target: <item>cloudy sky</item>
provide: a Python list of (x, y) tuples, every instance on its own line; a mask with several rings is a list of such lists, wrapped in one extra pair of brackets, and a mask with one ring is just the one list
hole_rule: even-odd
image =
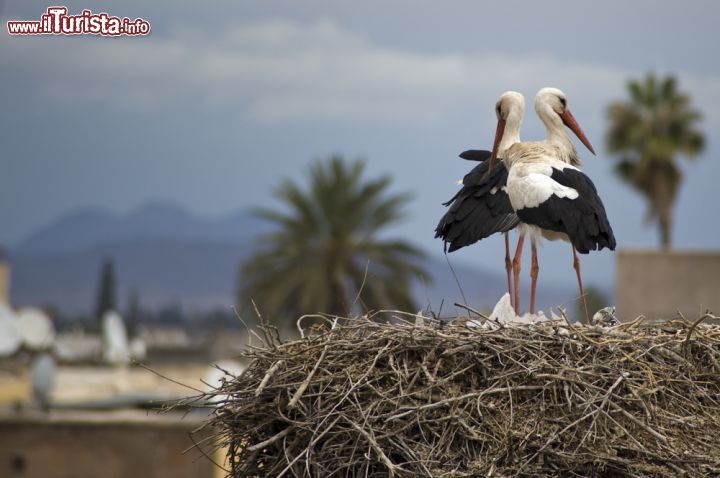
[[(174, 201), (198, 213), (217, 217), (244, 207), (273, 203), (270, 193), (281, 177), (303, 178), (310, 161), (337, 152), (367, 159), (369, 175), (392, 174), (396, 190), (416, 193), (408, 221), (393, 231), (440, 255), (442, 245), (433, 238), (433, 228), (445, 209), (439, 204), (455, 193), (455, 182), (472, 166), (455, 157), (465, 148), (489, 147), (494, 129), (494, 102), (501, 92), (511, 89), (523, 92), (529, 105), (523, 131), (524, 138), (541, 139), (545, 134), (531, 107), (534, 93), (543, 86), (561, 87), (569, 96), (569, 106), (599, 153), (595, 158), (586, 153), (584, 170), (594, 179), (603, 198), (621, 248), (656, 246), (657, 232), (643, 225), (644, 201), (614, 178), (603, 143), (607, 102), (625, 98), (625, 81), (651, 71), (675, 74), (702, 113), (709, 146), (697, 162), (682, 162), (686, 178), (676, 209), (675, 245), (679, 248), (718, 248), (720, 231), (716, 179), (720, 174), (716, 134), (720, 128), (720, 61), (717, 53), (720, 6), (717, 2), (604, 1), (483, 2), (475, 1), (217, 1), (208, 4), (126, 0), (119, 2), (69, 2), (70, 13), (99, 8), (115, 16), (142, 17), (153, 25), (148, 38), (10, 37), (3, 25), (0, 41), (0, 242), (11, 246), (38, 227), (78, 208), (94, 207), (123, 212), (155, 199)], [(573, 281), (569, 248), (562, 244), (545, 244), (540, 255), (541, 277)], [(501, 270), (501, 240), (495, 239), (452, 255), (450, 259)], [(592, 254), (583, 264), (587, 281), (610, 285), (614, 267), (613, 253)], [(48, 5), (20, 0), (0, 1), (3, 19), (38, 19)]]

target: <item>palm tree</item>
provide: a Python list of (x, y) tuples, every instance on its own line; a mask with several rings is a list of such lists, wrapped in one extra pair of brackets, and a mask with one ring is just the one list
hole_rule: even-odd
[(652, 73), (648, 73), (643, 81), (628, 81), (630, 102), (613, 102), (608, 109), (610, 125), (606, 140), (609, 152), (620, 156), (615, 170), (619, 177), (645, 196), (649, 204), (647, 220), (658, 222), (662, 247), (669, 248), (671, 243), (672, 211), (682, 179), (682, 173), (675, 161), (675, 156), (681, 154), (690, 160), (704, 149), (704, 135), (694, 128), (701, 116), (699, 112), (690, 107), (690, 96), (677, 91), (677, 81), (672, 75), (659, 79)]
[(357, 160), (348, 164), (338, 155), (326, 161), (318, 161), (311, 166), (309, 189), (304, 191), (292, 181), (285, 180), (276, 191), (276, 195), (289, 209), (288, 213), (265, 209), (257, 210), (258, 215), (274, 223), (278, 227), (275, 232), (260, 237), (261, 251), (241, 267), (238, 299), (245, 305), (252, 299), (257, 303), (263, 314), (271, 318), (296, 317), (303, 314), (322, 312), (340, 316), (357, 312), (358, 308), (416, 310), (410, 289), (412, 280), (426, 275), (417, 263), (424, 255), (420, 250), (402, 240), (380, 239), (378, 234), (403, 218), (402, 209), (410, 199), (408, 194), (392, 195), (385, 194), (391, 180), (388, 176), (368, 181), (361, 180), (365, 162)]
[(116, 280), (112, 258), (105, 258), (102, 265), (100, 281), (96, 299), (96, 309), (95, 316), (98, 323), (101, 323), (103, 316), (107, 311), (116, 310)]

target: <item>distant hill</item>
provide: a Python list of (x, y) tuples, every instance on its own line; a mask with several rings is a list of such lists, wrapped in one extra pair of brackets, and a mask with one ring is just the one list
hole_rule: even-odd
[(10, 251), (10, 260), (13, 268), (12, 295), (15, 304), (51, 304), (71, 313), (86, 313), (93, 309), (100, 265), (106, 256), (113, 258), (117, 275), (119, 306), (125, 306), (130, 290), (138, 290), (143, 307), (156, 307), (177, 302), (195, 310), (232, 304), (238, 264), (250, 254), (258, 234), (269, 230), (269, 225), (245, 210), (217, 219), (203, 218), (171, 203), (152, 202), (126, 214), (117, 214), (102, 210), (83, 210), (66, 215), (35, 232)]
[[(14, 305), (51, 304), (68, 313), (88, 313), (93, 309), (100, 266), (104, 258), (113, 257), (118, 283), (118, 297), (120, 308), (125, 307), (130, 290), (138, 290), (142, 306), (154, 308), (177, 302), (187, 309), (202, 310), (218, 307), (229, 308), (233, 303), (239, 264), (252, 253), (257, 235), (270, 229), (268, 224), (243, 211), (215, 220), (200, 217), (172, 204), (152, 203), (126, 214), (120, 215), (98, 210), (86, 210), (70, 214), (39, 230), (9, 252), (13, 273), (11, 293)], [(467, 302), (474, 307), (490, 308), (505, 291), (505, 279), (502, 275), (477, 268), (453, 264), (465, 296), (464, 300), (445, 258), (431, 256), (423, 265), (435, 278), (431, 284), (415, 284), (415, 296), (424, 309), (429, 303), (436, 312), (443, 301), (443, 315), (454, 312), (453, 302)], [(558, 291), (543, 282), (541, 305), (559, 303), (573, 296), (574, 291)]]
[(115, 214), (104, 210), (90, 209), (82, 210), (65, 216), (32, 234), (24, 240), (15, 248), (15, 252), (22, 254), (63, 254), (83, 251), (97, 246), (113, 243), (148, 240), (197, 241), (229, 243), (243, 243), (252, 240), (257, 233), (267, 229), (268, 225), (248, 212), (242, 211), (216, 220), (200, 217), (176, 205), (163, 202), (151, 202), (127, 214)]
[(105, 257), (113, 258), (118, 285), (118, 299), (120, 307), (125, 307), (131, 290), (138, 290), (141, 306), (155, 308), (172, 303), (178, 303), (192, 309), (206, 309), (216, 307), (229, 307), (232, 303), (238, 264), (247, 257), (251, 249), (251, 244), (182, 240), (153, 240), (147, 239), (97, 245), (86, 250), (68, 253), (40, 254), (19, 253), (10, 255), (13, 275), (11, 292), (14, 304), (52, 304), (70, 313), (87, 313), (94, 308), (100, 266)]

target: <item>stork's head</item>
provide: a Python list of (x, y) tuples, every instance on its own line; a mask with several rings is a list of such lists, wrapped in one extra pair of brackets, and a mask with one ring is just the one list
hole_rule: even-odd
[(567, 98), (564, 92), (556, 88), (547, 87), (541, 89), (537, 94), (535, 98), (535, 109), (538, 115), (544, 121), (548, 121), (552, 124), (562, 128), (561, 123), (570, 128), (591, 153), (595, 155), (594, 149), (569, 109), (568, 106)]
[(513, 91), (507, 91), (500, 96), (496, 104), (495, 110), (498, 122), (489, 166), (489, 170), (491, 170), (498, 156), (503, 156), (506, 150), (515, 143), (520, 141), (519, 134), (523, 116), (525, 104), (523, 94)]

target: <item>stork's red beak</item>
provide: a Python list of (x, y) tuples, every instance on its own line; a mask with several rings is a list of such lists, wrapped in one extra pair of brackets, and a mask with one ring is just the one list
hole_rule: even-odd
[(587, 138), (576, 120), (569, 110), (570, 109), (566, 109), (560, 116), (564, 124), (571, 129), (582, 143), (587, 147), (590, 152), (594, 155), (596, 154), (591, 144)]
[(499, 119), (497, 125), (490, 161), (488, 169), (488, 172), (492, 171), (493, 166), (497, 159), (498, 149), (503, 136), (506, 122), (505, 120)]

